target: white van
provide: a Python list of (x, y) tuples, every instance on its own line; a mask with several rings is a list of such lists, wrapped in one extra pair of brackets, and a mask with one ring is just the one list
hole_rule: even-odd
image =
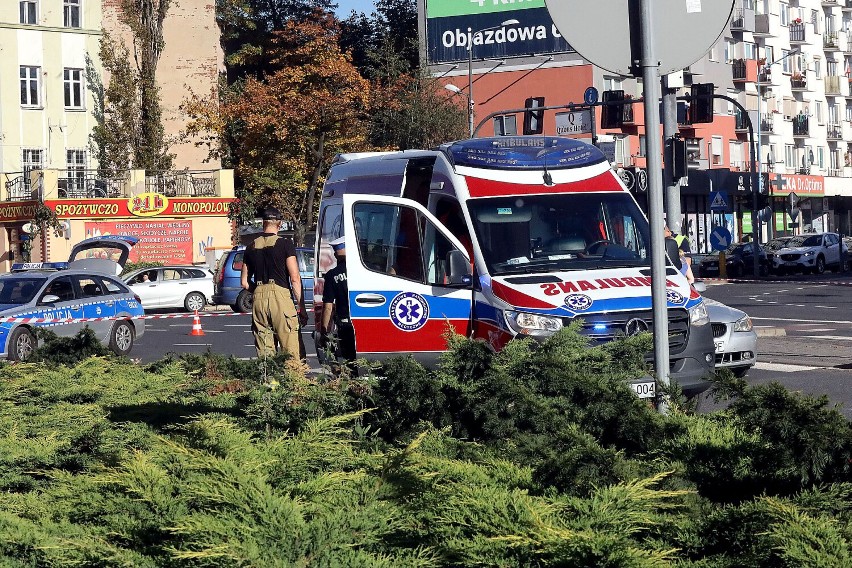
[[(459, 334), (482, 339), (497, 351), (515, 336), (547, 337), (577, 318), (582, 320), (582, 332), (597, 343), (653, 329), (652, 314), (649, 224), (635, 201), (598, 148), (573, 139), (553, 137), (493, 137), (448, 143), (435, 150), (338, 155), (331, 168), (321, 198), (316, 245), (315, 304), (320, 310), (324, 275), (335, 263), (329, 242), (344, 235), (347, 245), (347, 269), (351, 317), (355, 330), (357, 355), (373, 359), (408, 353), (427, 363), (446, 349), (445, 334), (449, 326)], [(690, 395), (706, 390), (714, 359), (712, 332), (703, 300), (674, 266), (667, 267), (671, 377)], [(654, 384), (635, 387), (648, 390)]]

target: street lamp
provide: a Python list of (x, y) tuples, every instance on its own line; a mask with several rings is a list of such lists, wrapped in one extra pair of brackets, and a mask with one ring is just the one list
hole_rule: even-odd
[[(474, 130), (475, 111), (474, 107), (472, 71), (473, 37), (483, 32), (511, 25), (515, 25), (521, 23), (516, 19), (509, 19), (498, 25), (483, 28), (474, 32), (472, 28), (468, 27), (467, 34), (468, 66), (468, 90), (467, 94), (468, 102), (469, 136), (473, 138)], [(461, 93), (461, 89), (453, 85), (446, 85), (445, 88), (456, 93)]]

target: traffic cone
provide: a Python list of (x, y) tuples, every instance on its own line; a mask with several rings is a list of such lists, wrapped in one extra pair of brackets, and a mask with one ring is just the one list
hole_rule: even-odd
[(192, 336), (204, 336), (205, 334), (202, 329), (199, 315), (196, 309), (195, 312), (192, 329), (189, 335)]

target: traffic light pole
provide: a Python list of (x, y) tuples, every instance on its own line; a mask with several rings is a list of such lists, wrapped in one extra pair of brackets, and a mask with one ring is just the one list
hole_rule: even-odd
[[(666, 197), (666, 220), (668, 225), (674, 233), (683, 234), (682, 223), (680, 181), (675, 181), (673, 160), (667, 159), (664, 164), (664, 182)], [(663, 81), (662, 109), (663, 113), (663, 138), (670, 144), (678, 133), (677, 120), (677, 102), (675, 92), (668, 88), (668, 80), (664, 76)]]

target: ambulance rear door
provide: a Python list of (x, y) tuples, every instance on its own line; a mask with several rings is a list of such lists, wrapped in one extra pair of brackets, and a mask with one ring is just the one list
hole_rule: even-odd
[(347, 246), (347, 275), (349, 288), (350, 312), (356, 335), (356, 350), (359, 357), (377, 358), (408, 353), (428, 364), (447, 348), (445, 335), (449, 329), (461, 335), (469, 336), (472, 298), (469, 257), (461, 244), (426, 208), (411, 200), (395, 197), (348, 194), (344, 196), (344, 223)]

